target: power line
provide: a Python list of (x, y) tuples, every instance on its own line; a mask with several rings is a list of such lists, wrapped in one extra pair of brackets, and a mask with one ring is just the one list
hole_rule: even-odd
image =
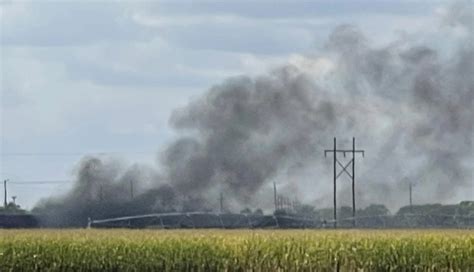
[(27, 185), (36, 185), (53, 184), (61, 184), (70, 183), (73, 181), (71, 180), (24, 180), (20, 181), (9, 181), (10, 184)]
[(53, 156), (60, 156), (58, 157), (67, 156), (76, 156), (99, 155), (117, 155), (134, 154), (153, 155), (157, 152), (143, 151), (108, 151), (106, 152), (13, 152), (1, 153), (2, 158), (3, 157), (30, 157)]

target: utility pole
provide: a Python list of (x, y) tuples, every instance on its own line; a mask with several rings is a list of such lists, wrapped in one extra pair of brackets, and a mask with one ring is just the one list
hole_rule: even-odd
[(134, 198), (134, 194), (133, 181), (131, 178), (129, 182), (130, 184), (130, 195), (132, 201)]
[(412, 183), (413, 182), (409, 181), (409, 198), (410, 212), (413, 213), (413, 209), (412, 196)]
[(273, 182), (274, 192), (274, 199), (275, 211), (279, 210), (278, 209), (277, 198), (277, 193), (276, 184), (277, 183)]
[(5, 179), (4, 182), (4, 207), (6, 210), (7, 206), (7, 185), (8, 179)]
[(223, 195), (221, 191), (219, 199), (220, 205), (220, 213), (223, 213), (224, 212), (223, 203)]
[(334, 224), (334, 228), (337, 228), (337, 202), (336, 197), (337, 199), (336, 188), (336, 178), (337, 180), (336, 173), (336, 169), (337, 155), (336, 148), (337, 146), (336, 141), (336, 137), (334, 137), (333, 154), (334, 154), (333, 167), (333, 178), (334, 176), (333, 185), (334, 192), (333, 195), (333, 204), (334, 208), (333, 213)]
[[(356, 214), (355, 191), (355, 153), (361, 153), (363, 157), (366, 151), (362, 150), (355, 150), (355, 139), (353, 136), (352, 143), (352, 149), (350, 150), (341, 149), (337, 149), (337, 145), (336, 138), (334, 138), (334, 142), (333, 149), (325, 150), (324, 153), (326, 158), (327, 153), (333, 153), (333, 177), (334, 197), (333, 195), (334, 201), (334, 227), (337, 228), (337, 187), (336, 182), (339, 177), (345, 172), (351, 179), (352, 183), (352, 204), (353, 226), (356, 227), (356, 222), (355, 218)], [(337, 155), (338, 153), (342, 153), (345, 158), (347, 153), (352, 153), (352, 158), (345, 166), (338, 160)], [(337, 164), (343, 169), (338, 173), (337, 172)], [(351, 174), (347, 169), (350, 164), (352, 168)]]
[(352, 152), (352, 199), (353, 209), (352, 213), (353, 221), (353, 227), (357, 226), (356, 225), (355, 217), (356, 215), (355, 193), (355, 137), (353, 137)]

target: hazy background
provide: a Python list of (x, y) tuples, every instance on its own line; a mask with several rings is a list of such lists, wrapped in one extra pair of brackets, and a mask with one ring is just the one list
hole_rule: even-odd
[[(130, 163), (142, 162), (154, 165), (160, 151), (177, 137), (177, 132), (168, 126), (171, 112), (206, 93), (210, 87), (232, 76), (246, 75), (255, 76), (289, 63), (302, 67), (309, 56), (316, 56), (327, 47), (330, 35), (339, 24), (356, 25), (374, 47), (387, 45), (399, 40), (416, 40), (415, 44), (427, 44), (439, 51), (439, 57), (449, 56), (457, 39), (463, 36), (462, 30), (445, 27), (446, 1), (325, 1), (307, 2), (281, 1), (277, 4), (267, 1), (190, 2), (186, 1), (152, 2), (112, 1), (62, 1), (4, 1), (0, 3), (1, 15), (1, 112), (2, 116), (1, 177), (10, 179), (9, 194), (18, 196), (17, 203), (31, 209), (39, 199), (67, 192), (72, 186), (78, 161), (85, 155), (93, 153), (106, 153), (100, 157), (117, 157)], [(329, 159), (327, 165), (319, 165), (317, 175), (300, 168), (278, 180), (290, 195), (297, 196), (304, 192), (303, 200), (317, 199), (330, 192), (332, 166)], [(422, 202), (457, 202), (464, 199), (472, 199), (472, 142), (466, 142), (466, 160), (462, 187), (443, 199), (428, 196), (435, 189), (425, 191), (422, 186), (415, 187), (415, 195), (420, 194)], [(370, 139), (358, 139), (358, 146), (367, 150), (367, 157), (359, 162), (361, 176), (377, 175), (389, 181), (391, 173), (367, 167), (375, 165)], [(461, 135), (472, 139), (472, 129), (466, 128)], [(383, 198), (377, 190), (372, 201), (380, 203)], [(268, 189), (268, 199), (262, 201), (263, 206), (271, 202), (271, 185)], [(341, 133), (337, 137), (347, 140), (356, 135)], [(374, 124), (379, 128), (390, 125), (383, 122)], [(332, 136), (327, 138), (327, 148), (331, 148)], [(309, 176), (319, 179), (313, 187)], [(392, 155), (397, 155), (393, 150), (386, 150)], [(303, 188), (296, 189), (298, 183), (303, 184)], [(472, 5), (464, 5), (468, 12)], [(362, 179), (358, 188), (364, 188)], [(440, 141), (450, 143), (449, 139)]]

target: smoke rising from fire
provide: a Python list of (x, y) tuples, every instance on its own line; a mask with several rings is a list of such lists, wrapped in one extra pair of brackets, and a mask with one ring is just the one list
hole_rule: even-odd
[[(36, 211), (45, 215), (46, 221), (61, 224), (82, 225), (87, 217), (95, 218), (156, 212), (217, 209), (210, 200), (217, 198), (219, 192), (224, 192), (229, 202), (245, 205), (255, 203), (271, 182), (278, 179), (299, 198), (317, 205), (330, 206), (331, 171), (323, 155), (323, 150), (331, 147), (333, 137), (350, 140), (353, 135), (367, 152), (367, 157), (360, 162), (361, 170), (357, 174), (358, 189), (357, 196), (359, 204), (383, 203), (392, 208), (403, 205), (406, 194), (406, 179), (418, 184), (420, 202), (451, 201), (460, 191), (473, 189), (473, 140), (474, 57), (472, 13), (459, 1), (444, 11), (442, 30), (458, 33), (455, 40), (443, 40), (442, 46), (430, 46), (444, 38), (439, 34), (425, 41), (420, 37), (403, 37), (383, 46), (376, 46), (356, 26), (340, 25), (329, 36), (324, 49), (310, 56), (300, 56), (289, 64), (257, 77), (242, 76), (229, 79), (211, 88), (207, 93), (171, 113), (170, 126), (183, 136), (168, 145), (160, 156), (158, 166), (135, 165), (127, 166), (116, 160), (93, 157), (83, 159), (78, 167), (75, 186), (67, 195), (44, 200), (38, 204)], [(349, 184), (340, 183), (340, 195), (347, 195), (350, 189)]]

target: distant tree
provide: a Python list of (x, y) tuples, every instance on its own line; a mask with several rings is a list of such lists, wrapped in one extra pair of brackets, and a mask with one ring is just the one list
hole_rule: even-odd
[(322, 209), (318, 209), (316, 210), (317, 216), (321, 219), (332, 219), (333, 217), (333, 209), (331, 208), (324, 208)]
[(352, 211), (352, 207), (346, 206), (342, 206), (339, 210), (338, 219), (347, 218), (351, 218), (353, 216)]
[(459, 205), (465, 207), (470, 207), (474, 208), (474, 201), (461, 201)]
[(274, 210), (274, 215), (286, 215), (288, 214), (287, 210), (283, 209), (279, 209), (275, 211)]
[(419, 205), (407, 206), (401, 207), (397, 213), (396, 212), (397, 215), (412, 214), (422, 214), (427, 215), (431, 214), (436, 213), (436, 211), (440, 209), (443, 206), (440, 204), (428, 204), (424, 205)]
[(459, 207), (457, 213), (464, 216), (474, 216), (474, 201), (462, 201), (459, 205)]
[(3, 214), (25, 214), (26, 212), (25, 210), (21, 209), (20, 205), (16, 205), (15, 203), (11, 202), (9, 202), (6, 207), (0, 207), (0, 213)]
[(264, 214), (262, 210), (262, 209), (259, 208), (257, 209), (252, 213), (255, 215), (263, 215)]
[(253, 211), (249, 208), (247, 207), (240, 211), (241, 214), (251, 214), (252, 212)]
[(370, 204), (370, 205), (363, 209), (359, 211), (358, 212), (357, 216), (386, 216), (390, 214), (390, 211), (384, 205), (378, 204)]

